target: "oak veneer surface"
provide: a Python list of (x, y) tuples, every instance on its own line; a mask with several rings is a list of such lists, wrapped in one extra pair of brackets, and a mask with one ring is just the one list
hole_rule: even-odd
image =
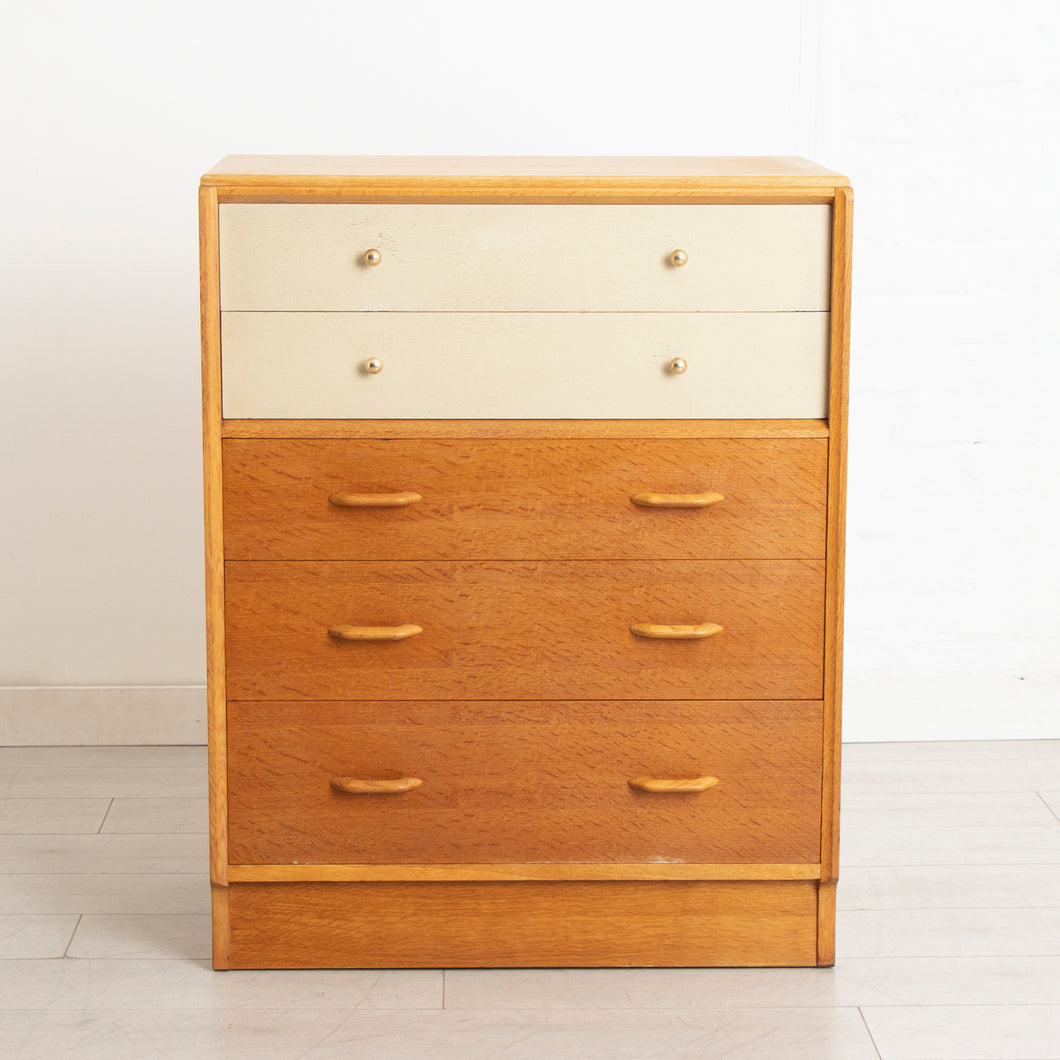
[[(230, 559), (346, 560), (463, 559), (824, 558), (827, 443), (823, 440), (708, 439), (666, 440), (227, 440), (223, 441), (226, 557)], [(641, 492), (722, 494), (723, 500), (701, 509), (639, 508), (630, 498)], [(343, 508), (328, 502), (335, 493), (386, 494), (403, 491), (418, 493), (422, 499), (401, 508)]]
[(476, 176), (490, 183), (509, 177), (563, 177), (575, 184), (586, 177), (603, 176), (648, 178), (689, 177), (706, 183), (715, 180), (747, 185), (757, 178), (831, 188), (848, 185), (848, 178), (806, 159), (793, 156), (431, 156), (227, 155), (203, 177), (203, 185), (283, 183), (293, 182), (311, 184), (316, 180), (388, 176), (404, 180), (410, 178)]
[[(228, 699), (373, 699), (738, 698), (818, 698), (822, 695), (824, 562), (815, 560), (741, 561), (674, 561), (578, 562), (228, 562), (225, 570)], [(631, 635), (630, 625), (644, 622), (677, 625), (717, 622), (724, 630), (704, 640), (651, 640)], [(327, 634), (338, 625), (385, 627), (419, 625), (423, 634), (394, 643), (339, 642)]]
[[(331, 862), (335, 863), (714, 862), (817, 863), (820, 847), (821, 702), (712, 703), (603, 701), (570, 703), (383, 702), (229, 703), (229, 818), (231, 858), (240, 864)], [(423, 782), (416, 789), (393, 795), (340, 795), (329, 786), (336, 776), (371, 780), (411, 776)], [(628, 781), (645, 776), (664, 779), (710, 776), (718, 783), (699, 793), (646, 793), (632, 789)]]
[(428, 967), (798, 965), (816, 964), (817, 884), (811, 881), (763, 882), (698, 882), (669, 882), (292, 884), (242, 883), (229, 887), (232, 945), (229, 968), (303, 967)]

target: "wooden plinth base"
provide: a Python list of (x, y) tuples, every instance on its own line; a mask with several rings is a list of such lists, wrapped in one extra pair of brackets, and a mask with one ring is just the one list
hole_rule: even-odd
[(818, 963), (818, 885), (816, 881), (747, 882), (711, 881), (561, 882), (239, 883), (215, 892), (215, 968), (254, 968), (746, 966), (814, 965)]

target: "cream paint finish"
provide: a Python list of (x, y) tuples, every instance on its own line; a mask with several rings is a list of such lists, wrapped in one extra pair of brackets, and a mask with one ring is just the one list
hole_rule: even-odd
[[(828, 313), (256, 313), (229, 312), (222, 315), (224, 418), (525, 418), (536, 419), (629, 418), (824, 418), (827, 414)], [(676, 376), (668, 366), (674, 356), (685, 359), (688, 370)], [(372, 375), (363, 366), (370, 358), (382, 361), (382, 372)]]
[[(581, 206), (228, 203), (219, 206), (222, 310), (555, 311), (824, 311), (829, 305), (831, 207), (819, 205)], [(687, 265), (675, 268), (668, 259), (676, 248), (688, 253)], [(369, 248), (381, 252), (381, 263), (370, 268), (362, 257)]]

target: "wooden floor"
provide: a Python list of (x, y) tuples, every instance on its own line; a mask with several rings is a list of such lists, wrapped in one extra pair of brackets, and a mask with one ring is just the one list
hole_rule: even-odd
[(154, 1060), (173, 1058), (442, 1058), (661, 1057), (877, 1060), (1046, 1060), (1060, 1057), (1060, 741), (847, 745), (836, 968), (832, 969), (212, 972), (210, 968), (204, 748), (0, 748), (0, 1055), (6, 1060), (53, 1057)]

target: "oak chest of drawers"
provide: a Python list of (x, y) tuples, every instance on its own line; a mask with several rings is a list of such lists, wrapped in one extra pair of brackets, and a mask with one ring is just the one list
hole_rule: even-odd
[(851, 197), (847, 179), (800, 159), (455, 159), (231, 157), (205, 176), (200, 186), (209, 680), (211, 863), (215, 967), (331, 967), (832, 964), (837, 873), (840, 662)]

